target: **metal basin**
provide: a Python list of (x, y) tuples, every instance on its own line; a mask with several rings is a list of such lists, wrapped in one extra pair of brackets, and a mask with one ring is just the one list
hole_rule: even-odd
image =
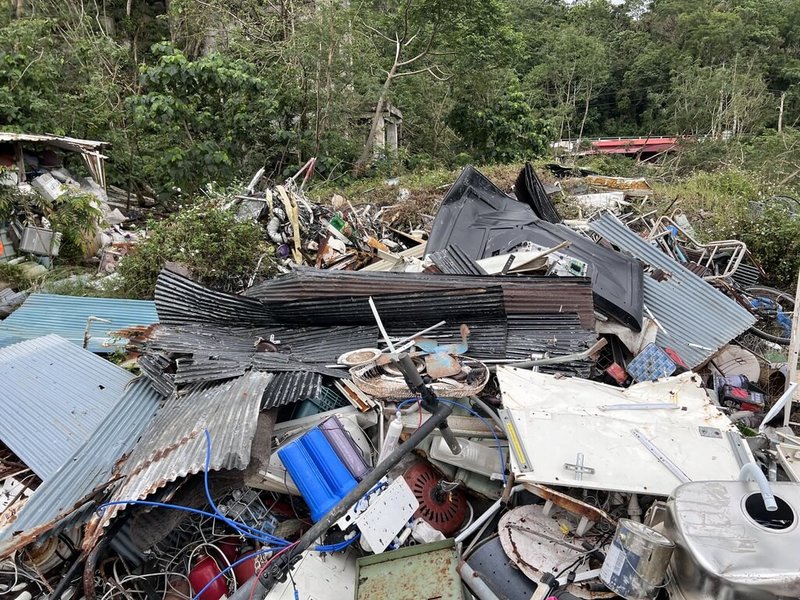
[(771, 483), (779, 506), (777, 511), (767, 512), (756, 483), (736, 481), (688, 482), (676, 488), (668, 502), (663, 524), (664, 533), (677, 544), (670, 565), (669, 589), (672, 600), (771, 600), (800, 597), (800, 483)]

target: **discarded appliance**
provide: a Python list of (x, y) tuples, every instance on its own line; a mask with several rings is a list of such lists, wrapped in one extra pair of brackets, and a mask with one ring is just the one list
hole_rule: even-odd
[[(763, 477), (761, 484), (750, 481), (700, 481), (687, 483), (677, 487), (663, 509), (652, 511), (653, 524), (675, 542), (675, 550), (670, 564), (669, 591), (672, 598), (706, 600), (773, 600), (800, 597), (800, 568), (796, 559), (800, 538), (798, 519), (800, 508), (800, 484), (784, 482), (769, 482)], [(770, 511), (767, 507), (768, 498), (774, 497), (776, 510)]]
[(698, 376), (688, 373), (654, 382), (637, 383), (625, 389), (580, 379), (558, 379), (554, 376), (503, 366), (497, 370), (505, 410), (501, 411), (511, 447), (512, 469), (518, 483), (530, 482), (666, 496), (682, 482), (724, 477), (737, 479), (742, 461), (749, 462), (753, 459), (746, 446), (742, 449), (738, 430), (710, 399)]

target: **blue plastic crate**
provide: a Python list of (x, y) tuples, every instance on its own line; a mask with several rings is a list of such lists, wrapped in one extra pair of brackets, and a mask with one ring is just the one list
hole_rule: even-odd
[(677, 368), (676, 364), (672, 361), (665, 351), (660, 348), (653, 343), (649, 343), (627, 366), (626, 369), (635, 380), (639, 382), (648, 381), (654, 381), (659, 378), (666, 377), (674, 373)]

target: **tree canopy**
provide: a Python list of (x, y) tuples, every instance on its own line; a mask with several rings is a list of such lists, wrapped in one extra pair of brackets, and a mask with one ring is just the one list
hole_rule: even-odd
[(264, 166), (272, 176), (289, 173), (311, 156), (318, 156), (318, 169), (327, 178), (349, 173), (373, 157), (366, 144), (382, 109), (389, 104), (403, 111), (401, 152), (385, 160), (408, 164), (455, 165), (467, 160), (500, 162), (540, 156), (553, 138), (639, 135), (745, 136), (797, 124), (800, 114), (800, 0), (627, 0), (621, 4), (598, 0), (455, 0), (142, 0), (8, 0), (0, 11), (0, 127), (12, 130), (59, 133), (110, 141), (109, 182), (169, 196), (179, 189), (192, 192), (211, 180), (225, 185)]

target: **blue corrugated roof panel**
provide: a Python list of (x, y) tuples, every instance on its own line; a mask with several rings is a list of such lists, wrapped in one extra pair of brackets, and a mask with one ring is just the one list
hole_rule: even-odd
[(68, 296), (49, 294), (32, 294), (21, 307), (0, 323), (0, 348), (22, 341), (50, 334), (56, 334), (82, 347), (88, 317), (93, 316), (110, 322), (96, 321), (92, 323), (88, 349), (96, 353), (109, 353), (126, 344), (125, 340), (114, 338), (113, 333), (128, 327), (149, 325), (159, 322), (154, 301)]
[(589, 228), (632, 256), (665, 273), (666, 277), (659, 281), (649, 276), (644, 277), (644, 305), (658, 320), (659, 329), (655, 343), (662, 348), (672, 348), (689, 368), (699, 365), (755, 323), (755, 317), (730, 298), (633, 232), (616, 217), (609, 213), (601, 213), (589, 222)]
[(162, 398), (145, 378), (138, 378), (130, 383), (113, 411), (108, 414), (90, 436), (64, 463), (58, 471), (40, 485), (21, 510), (15, 522), (0, 533), (0, 554), (29, 542), (56, 526), (60, 527), (75, 521), (81, 514), (85, 518), (86, 512), (78, 510), (93, 490), (109, 480), (115, 463), (124, 453), (129, 451), (157, 410)]
[(49, 335), (40, 338), (29, 340), (0, 349), (0, 428), (0, 439), (29, 467), (45, 482), (90, 436), (117, 405), (133, 375), (110, 362), (56, 335)]

